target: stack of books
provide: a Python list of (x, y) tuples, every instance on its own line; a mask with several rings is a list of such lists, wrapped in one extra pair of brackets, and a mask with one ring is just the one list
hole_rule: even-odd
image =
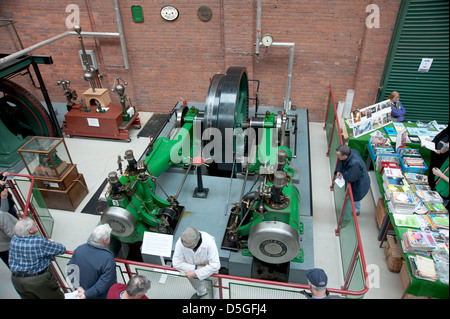
[(417, 205), (420, 204), (420, 200), (414, 193), (400, 192), (395, 192), (395, 191), (391, 193), (391, 200), (390, 202), (392, 206), (392, 211), (393, 213), (404, 214), (413, 214), (415, 210)]
[(410, 186), (411, 190), (415, 192), (418, 191), (431, 191), (431, 187), (429, 185), (421, 184), (411, 184)]
[(428, 185), (428, 177), (427, 175), (414, 173), (408, 172), (403, 172), (404, 176), (407, 182), (410, 184), (419, 185), (417, 184), (424, 185)]
[(437, 244), (431, 232), (429, 231), (425, 231), (413, 229), (409, 229), (402, 235), (402, 245), (404, 253), (417, 254), (422, 254), (426, 255), (431, 252), (437, 249)]
[(397, 168), (385, 167), (382, 174), (383, 178), (399, 178), (403, 179), (403, 174), (401, 169), (399, 168)]
[(389, 139), (382, 136), (373, 136), (370, 138), (370, 142), (375, 155), (379, 153), (395, 153), (395, 152)]
[(393, 154), (389, 153), (385, 154), (386, 153), (378, 153), (376, 160), (376, 169), (381, 175), (385, 167), (394, 168), (400, 168), (399, 164), (400, 160), (400, 159), (397, 154)]
[(368, 147), (372, 160), (375, 160), (379, 154), (385, 153), (386, 154), (391, 154), (396, 155), (396, 153), (389, 139), (379, 135), (374, 135), (370, 137)]
[(435, 267), (434, 260), (430, 258), (421, 256), (407, 256), (410, 263), (412, 273), (416, 278), (434, 282), (438, 280), (438, 276)]
[(436, 191), (415, 191), (416, 194), (424, 204), (427, 203), (443, 203), (443, 200), (439, 193)]
[[(404, 179), (400, 169), (385, 168), (382, 175), (383, 181), (383, 186), (386, 200), (390, 201), (392, 198), (392, 192), (412, 192), (408, 185)], [(400, 171), (400, 174), (397, 172)]]
[(422, 169), (426, 169), (425, 161), (423, 159), (418, 149), (398, 149), (398, 152), (401, 159), (403, 163), (406, 168), (417, 169), (417, 168)]
[(448, 211), (443, 204), (444, 203), (424, 203), (424, 205), (429, 213), (432, 214), (447, 214), (448, 212)]
[(428, 221), (433, 228), (446, 229), (448, 230), (449, 228), (449, 219), (448, 214), (427, 214), (426, 216), (428, 220)]

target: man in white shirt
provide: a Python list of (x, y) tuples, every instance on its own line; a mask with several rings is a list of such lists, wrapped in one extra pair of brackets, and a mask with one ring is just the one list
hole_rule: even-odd
[(214, 237), (205, 232), (196, 229), (188, 226), (182, 233), (176, 244), (172, 261), (174, 269), (184, 273), (189, 279), (196, 292), (190, 299), (199, 299), (206, 296), (208, 292), (212, 293), (211, 288), (211, 284), (205, 282), (210, 276), (213, 284), (217, 283), (217, 278), (211, 276), (219, 271), (221, 266), (218, 251)]

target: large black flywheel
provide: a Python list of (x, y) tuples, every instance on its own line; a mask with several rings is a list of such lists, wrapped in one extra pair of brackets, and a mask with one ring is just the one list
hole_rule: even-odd
[[(244, 67), (235, 67), (233, 66), (228, 68), (226, 74), (217, 74), (213, 77), (207, 94), (204, 118), (204, 129), (216, 128), (220, 131), (222, 138), (222, 158), (215, 162), (211, 167), (223, 172), (230, 172), (233, 168), (233, 154), (228, 154), (230, 151), (235, 152), (240, 146), (236, 144), (236, 138), (229, 139), (229, 134), (234, 130), (243, 128), (243, 123), (247, 121), (248, 115), (248, 82), (247, 69)], [(230, 147), (230, 143), (234, 144)]]
[(55, 136), (55, 131), (51, 122), (50, 117), (47, 111), (39, 101), (32, 94), (22, 87), (7, 79), (0, 79), (0, 118), (3, 123), (10, 132), (15, 135), (21, 135), (22, 137), (31, 136), (46, 136), (48, 137)]

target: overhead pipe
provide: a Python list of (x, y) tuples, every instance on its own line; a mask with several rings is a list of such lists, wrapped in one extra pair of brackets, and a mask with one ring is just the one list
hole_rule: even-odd
[(68, 31), (65, 32), (36, 44), (24, 49), (19, 51), (0, 59), (0, 65), (2, 65), (19, 57), (24, 55), (41, 47), (49, 44), (56, 41), (69, 35), (71, 33)]
[[(118, 3), (118, 0), (114, 0), (115, 10), (118, 28), (119, 32), (111, 33), (113, 32), (81, 32), (82, 36), (110, 37), (117, 37), (120, 39), (125, 69), (129, 70), (129, 66), (124, 36)], [(39, 48), (61, 39), (69, 35), (79, 35), (74, 31), (67, 31), (36, 44), (29, 47), (16, 52), (12, 54), (0, 59), (0, 65), (2, 65), (17, 58), (29, 53)]]
[[(293, 42), (273, 42), (270, 47), (284, 47), (290, 49), (288, 69), (288, 77), (286, 95), (284, 106), (286, 113), (290, 110), (290, 95), (291, 87), (292, 73), (294, 57), (294, 53), (295, 43)], [(263, 46), (261, 39), (261, 23), (262, 7), (261, 0), (257, 0), (257, 17), (256, 36), (256, 40), (255, 53), (257, 56), (257, 60), (259, 63), (260, 46)]]

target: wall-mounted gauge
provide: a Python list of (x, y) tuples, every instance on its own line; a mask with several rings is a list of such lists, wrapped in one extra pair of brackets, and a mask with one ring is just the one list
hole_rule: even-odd
[(262, 44), (267, 47), (271, 45), (272, 45), (273, 41), (273, 37), (269, 34), (265, 34), (265, 36), (264, 34), (261, 40)]

